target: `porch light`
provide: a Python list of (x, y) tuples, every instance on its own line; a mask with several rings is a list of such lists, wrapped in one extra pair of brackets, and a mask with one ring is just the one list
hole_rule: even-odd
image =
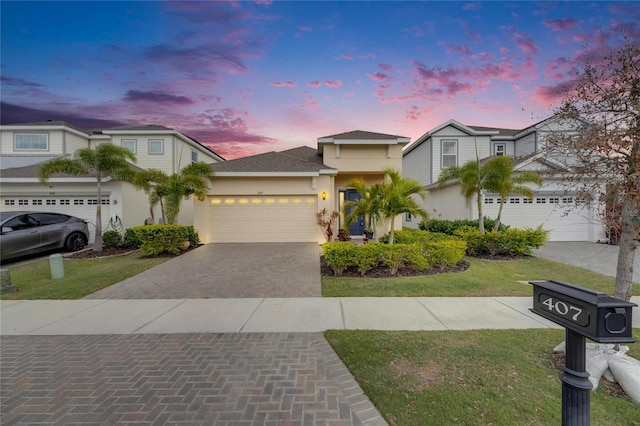
[(326, 191), (323, 191), (321, 195), (322, 196), (322, 200), (326, 200), (327, 196), (327, 195)]

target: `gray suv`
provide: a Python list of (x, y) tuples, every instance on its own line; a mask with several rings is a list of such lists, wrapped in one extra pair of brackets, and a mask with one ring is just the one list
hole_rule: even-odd
[(77, 251), (83, 248), (87, 243), (89, 236), (88, 224), (85, 220), (64, 214), (44, 212), (0, 212), (0, 261), (50, 250), (63, 249), (70, 251)]

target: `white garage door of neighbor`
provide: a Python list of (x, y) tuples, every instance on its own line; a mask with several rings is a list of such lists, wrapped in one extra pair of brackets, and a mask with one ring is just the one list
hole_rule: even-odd
[[(38, 211), (62, 213), (84, 219), (89, 223), (89, 229), (90, 233), (89, 242), (94, 242), (97, 200), (95, 197), (79, 196), (53, 196), (39, 197), (35, 196), (31, 197), (27, 196), (2, 196), (0, 204), (3, 211)], [(109, 196), (103, 196), (101, 214), (103, 229), (104, 231), (108, 225), (110, 217), (110, 201)]]
[(315, 197), (306, 195), (296, 196), (287, 195), (281, 196), (215, 196), (209, 197), (209, 225), (210, 241), (217, 243), (244, 242), (317, 242), (318, 225), (316, 223), (317, 201)]
[[(525, 227), (534, 228), (542, 224), (543, 229), (549, 230), (549, 241), (589, 241), (589, 229), (591, 225), (590, 212), (587, 207), (581, 207), (575, 208), (572, 197), (534, 197), (533, 201), (525, 197), (507, 197), (502, 214), (502, 222), (513, 227)], [(485, 197), (484, 214), (495, 219), (497, 215), (499, 206), (497, 197)]]

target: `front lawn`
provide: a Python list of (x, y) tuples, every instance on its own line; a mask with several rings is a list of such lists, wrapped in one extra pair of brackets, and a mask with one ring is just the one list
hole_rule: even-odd
[[(553, 364), (552, 349), (564, 339), (564, 330), (536, 329), (532, 330), (495, 330), (400, 332), (368, 331), (327, 331), (325, 336), (367, 395), (391, 425), (552, 425), (561, 423), (561, 383)], [(640, 424), (640, 407), (629, 399), (610, 396), (602, 385), (591, 394), (591, 425), (623, 425)], [(630, 344), (629, 356), (640, 357), (640, 344)], [(640, 329), (634, 329), (634, 337), (640, 340)]]
[[(391, 278), (363, 278), (322, 276), (322, 295), (326, 297), (382, 297), (405, 296), (429, 297), (516, 296), (532, 296), (532, 286), (521, 282), (553, 279), (597, 290), (610, 294), (614, 294), (615, 278), (593, 272), (585, 269), (535, 257), (527, 257), (510, 260), (490, 260), (466, 257), (471, 266), (466, 271), (441, 274)], [(634, 284), (633, 295), (640, 295), (640, 285)]]
[(78, 260), (64, 259), (65, 276), (61, 279), (51, 280), (50, 275), (49, 259), (47, 258), (24, 264), (8, 267), (12, 283), (18, 290), (14, 293), (6, 294), (1, 296), (2, 299), (78, 299), (130, 277), (170, 259), (170, 257), (149, 257), (139, 250), (124, 255)]

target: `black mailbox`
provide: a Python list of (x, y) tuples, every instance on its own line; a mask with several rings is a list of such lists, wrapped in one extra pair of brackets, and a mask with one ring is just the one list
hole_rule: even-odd
[(540, 282), (530, 282), (534, 287), (533, 312), (566, 328), (574, 331), (594, 341), (602, 343), (623, 343), (636, 341), (632, 336), (632, 309), (636, 304), (611, 297), (604, 293), (566, 283), (551, 280)]

